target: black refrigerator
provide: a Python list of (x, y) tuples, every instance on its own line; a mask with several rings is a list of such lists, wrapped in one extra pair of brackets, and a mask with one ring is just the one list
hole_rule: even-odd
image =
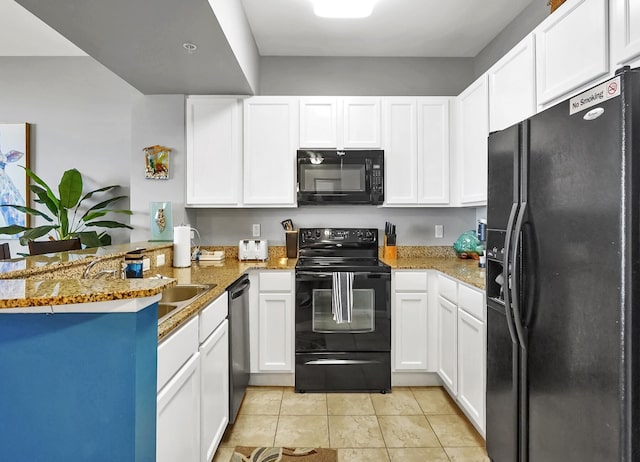
[(487, 451), (493, 462), (533, 462), (640, 461), (640, 297), (640, 278), (640, 70), (625, 68), (603, 83), (503, 131), (492, 133), (489, 138), (487, 231), (487, 368), (486, 423)]

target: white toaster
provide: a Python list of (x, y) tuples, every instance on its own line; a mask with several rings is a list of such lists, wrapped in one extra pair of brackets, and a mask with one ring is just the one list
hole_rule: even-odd
[(268, 259), (268, 240), (249, 239), (239, 240), (238, 255), (238, 260), (259, 260), (264, 261)]

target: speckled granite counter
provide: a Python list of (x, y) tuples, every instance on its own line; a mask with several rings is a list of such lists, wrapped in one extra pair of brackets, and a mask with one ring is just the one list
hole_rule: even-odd
[(18, 308), (100, 302), (126, 299), (147, 297), (158, 294), (166, 287), (176, 283), (171, 279), (143, 279), (109, 280), (74, 279), (48, 280), (10, 279), (12, 280), (0, 280), (0, 310), (8, 308)]
[(415, 258), (399, 258), (395, 260), (381, 258), (384, 262), (391, 266), (392, 269), (434, 269), (463, 282), (483, 290), (485, 289), (485, 269), (478, 268), (478, 261), (469, 259), (428, 257), (419, 257)]

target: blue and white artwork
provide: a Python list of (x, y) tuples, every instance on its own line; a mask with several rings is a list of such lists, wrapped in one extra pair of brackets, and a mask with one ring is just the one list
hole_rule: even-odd
[[(0, 204), (27, 205), (25, 200), (28, 196), (27, 185), (27, 175), (22, 167), (29, 167), (29, 124), (25, 123), (0, 124)], [(11, 207), (0, 207), (0, 221), (3, 226), (14, 225), (28, 226), (26, 214)]]

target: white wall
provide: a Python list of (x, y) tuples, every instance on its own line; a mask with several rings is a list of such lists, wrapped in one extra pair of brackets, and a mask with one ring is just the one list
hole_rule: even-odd
[[(134, 99), (140, 95), (135, 89), (90, 57), (0, 57), (0, 122), (7, 123), (30, 122), (31, 126), (31, 167), (40, 177), (55, 187), (64, 171), (75, 167), (82, 173), (85, 180), (85, 191), (112, 184), (122, 184), (121, 194), (129, 195), (129, 174), (131, 143), (131, 110)], [(115, 242), (128, 242), (129, 232), (116, 230), (111, 233)], [(17, 250), (17, 241), (12, 241), (12, 256)], [(130, 205), (127, 201), (116, 204), (125, 208)], [(127, 222), (128, 216), (117, 216), (118, 220)]]

